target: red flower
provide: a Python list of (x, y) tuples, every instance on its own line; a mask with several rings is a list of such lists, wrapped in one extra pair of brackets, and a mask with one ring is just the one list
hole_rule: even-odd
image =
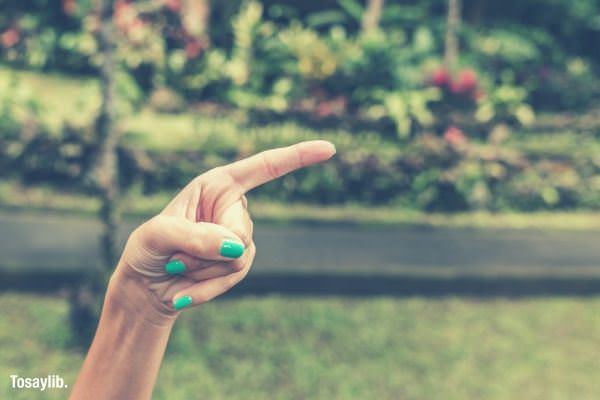
[(458, 77), (455, 87), (453, 87), (455, 93), (469, 93), (473, 92), (476, 88), (478, 83), (478, 79), (476, 73), (472, 70), (466, 69), (461, 71)]
[(450, 75), (447, 70), (443, 67), (440, 67), (433, 72), (430, 78), (431, 83), (436, 86), (438, 87), (442, 87), (447, 86), (451, 83), (451, 79)]
[(453, 146), (459, 146), (467, 143), (468, 139), (464, 134), (461, 129), (453, 125), (448, 127), (443, 136), (445, 141), (449, 144)]
[(0, 35), (0, 41), (4, 47), (8, 48), (13, 46), (17, 44), (19, 42), (20, 38), (20, 34), (18, 30), (14, 28), (10, 28)]

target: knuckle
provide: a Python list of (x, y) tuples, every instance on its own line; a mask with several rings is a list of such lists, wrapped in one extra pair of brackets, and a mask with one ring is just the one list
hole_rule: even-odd
[(202, 185), (207, 175), (212, 171), (209, 171), (202, 174), (198, 175), (192, 179), (191, 183), (194, 185)]
[(299, 167), (303, 167), (306, 166), (306, 162), (303, 156), (303, 154), (301, 150), (299, 145), (294, 145), (295, 154), (297, 158), (297, 164)]
[(246, 263), (244, 259), (243, 260), (244, 257), (241, 258), (233, 261), (230, 264), (231, 269), (236, 272), (240, 271), (244, 269)]
[(155, 236), (156, 232), (160, 232), (162, 227), (164, 227), (166, 223), (163, 215), (159, 214), (151, 218), (135, 229), (130, 235), (130, 239), (134, 241), (146, 242), (150, 240)]
[(254, 223), (250, 218), (248, 222), (250, 234), (251, 237), (253, 235), (254, 227)]
[(227, 284), (228, 288), (230, 288), (236, 285), (237, 284), (246, 277), (250, 270), (249, 266), (245, 268), (244, 268), (236, 273), (237, 274), (233, 274), (228, 277)]
[(206, 172), (196, 177), (195, 180), (200, 186), (210, 181), (221, 180), (227, 175), (223, 166), (218, 166), (213, 168)]
[(274, 164), (270, 162), (269, 158), (269, 154), (268, 151), (266, 151), (261, 153), (261, 159), (264, 166), (264, 168), (270, 178), (274, 179), (280, 176), (278, 170)]
[(142, 227), (146, 227), (149, 231), (161, 230), (168, 226), (171, 221), (172, 221), (172, 217), (162, 214), (158, 214), (152, 218), (142, 225)]
[(196, 257), (201, 257), (203, 254), (203, 249), (202, 242), (198, 240), (195, 236), (190, 235), (183, 238), (181, 238), (181, 248), (189, 251), (191, 256)]
[(246, 232), (235, 232), (239, 237), (244, 245), (244, 247), (246, 250), (249, 246), (252, 240), (251, 237), (251, 235)]
[(206, 238), (209, 233), (209, 231), (204, 223), (193, 224), (193, 235), (190, 235), (189, 238), (194, 240), (195, 241), (199, 238)]

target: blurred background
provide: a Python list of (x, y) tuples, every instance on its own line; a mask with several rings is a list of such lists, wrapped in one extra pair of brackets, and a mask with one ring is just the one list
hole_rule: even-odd
[[(106, 279), (130, 230), (160, 209), (190, 179), (208, 169), (271, 148), (318, 137), (334, 142), (339, 152), (331, 162), (291, 174), (250, 194), (258, 251), (254, 270), (243, 284), (219, 300), (183, 315), (173, 334), (155, 392), (155, 398), (280, 399), (591, 399), (599, 397), (600, 305), (600, 250), (596, 244), (600, 223), (600, 6), (596, 0), (366, 0), (278, 1), (126, 0), (0, 0), (0, 259), (0, 375), (61, 375), (72, 385), (94, 326)], [(4, 399), (61, 399), (64, 391), (16, 392), (3, 385)]]

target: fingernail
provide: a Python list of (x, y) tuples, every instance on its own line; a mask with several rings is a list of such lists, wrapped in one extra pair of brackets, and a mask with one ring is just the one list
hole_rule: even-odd
[(169, 274), (178, 274), (182, 273), (186, 270), (186, 266), (182, 261), (178, 260), (171, 260), (166, 264), (164, 268), (166, 273)]
[(244, 245), (239, 242), (231, 240), (224, 240), (220, 250), (220, 254), (225, 257), (232, 258), (239, 258), (243, 254), (244, 250)]
[(192, 300), (191, 296), (187, 295), (178, 298), (173, 301), (173, 306), (175, 310), (179, 310), (189, 306), (192, 304)]

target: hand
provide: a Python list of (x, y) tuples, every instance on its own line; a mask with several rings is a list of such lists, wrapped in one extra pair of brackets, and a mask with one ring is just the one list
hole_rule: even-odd
[(297, 169), (327, 160), (335, 154), (335, 147), (327, 141), (307, 141), (288, 147), (269, 150), (231, 164), (213, 169), (195, 178), (168, 204), (162, 212), (136, 229), (130, 236), (115, 274), (129, 277), (146, 291), (162, 312), (172, 313), (184, 307), (199, 305), (225, 292), (242, 280), (248, 274), (256, 252), (253, 236), (253, 224), (248, 212), (245, 192)]

